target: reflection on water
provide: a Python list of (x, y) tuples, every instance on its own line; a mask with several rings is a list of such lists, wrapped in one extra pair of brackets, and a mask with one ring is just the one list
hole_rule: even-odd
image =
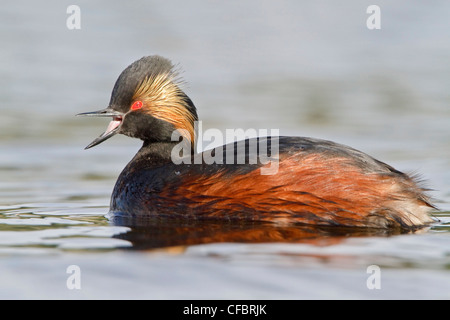
[(177, 246), (188, 246), (201, 244), (224, 243), (302, 243), (325, 246), (339, 244), (347, 238), (352, 237), (387, 236), (400, 234), (399, 231), (376, 229), (323, 227), (300, 225), (290, 225), (282, 226), (269, 223), (255, 222), (229, 222), (191, 221), (159, 218), (133, 219), (118, 217), (113, 217), (112, 221), (114, 225), (130, 227), (130, 231), (116, 235), (114, 237), (132, 242), (132, 249), (150, 249)]
[[(382, 296), (395, 298), (448, 297), (448, 268), (450, 264), (448, 246), (450, 230), (450, 211), (437, 214), (440, 222), (430, 228), (415, 233), (401, 234), (377, 230), (322, 228), (307, 226), (278, 226), (267, 223), (248, 223), (201, 222), (164, 219), (130, 220), (119, 218), (108, 220), (105, 215), (109, 208), (103, 206), (83, 206), (83, 201), (77, 203), (31, 204), (0, 206), (0, 249), (1, 297), (32, 298), (109, 298), (207, 298), (275, 298), (372, 297), (373, 292), (365, 290), (366, 267), (374, 264), (382, 267), (383, 287)], [(83, 275), (83, 289), (75, 296), (65, 288), (65, 271), (68, 265), (79, 265)], [(412, 274), (426, 286), (419, 291), (410, 291)], [(187, 288), (198, 288), (200, 282), (206, 287), (197, 292)], [(346, 290), (348, 294), (336, 296), (341, 290)], [(34, 293), (34, 288), (39, 288), (39, 294)]]
[(135, 250), (148, 250), (175, 247), (190, 247), (198, 245), (227, 243), (246, 244), (301, 244), (324, 247), (345, 244), (348, 239), (365, 238), (385, 238), (407, 234), (446, 233), (450, 232), (450, 212), (443, 212), (436, 214), (437, 222), (432, 226), (412, 232), (404, 232), (397, 230), (331, 227), (323, 227), (293, 224), (279, 225), (265, 222), (197, 221), (156, 217), (152, 218), (132, 218), (115, 215), (108, 218), (105, 214), (108, 208), (91, 206), (81, 207), (74, 204), (59, 203), (50, 208), (51, 204), (26, 204), (18, 206), (0, 206), (0, 253), (9, 247), (36, 249), (37, 248), (57, 248), (65, 250), (111, 250), (123, 248)]

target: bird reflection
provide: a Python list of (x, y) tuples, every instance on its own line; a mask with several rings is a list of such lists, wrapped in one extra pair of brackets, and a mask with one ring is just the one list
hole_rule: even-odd
[(164, 248), (179, 246), (188, 246), (201, 244), (220, 243), (305, 243), (322, 246), (334, 245), (340, 243), (349, 237), (388, 236), (401, 233), (396, 231), (383, 229), (323, 227), (300, 225), (276, 225), (272, 223), (252, 222), (237, 222), (191, 221), (162, 218), (153, 218), (141, 219), (121, 217), (114, 217), (110, 219), (114, 225), (130, 227), (130, 231), (114, 236), (132, 243), (130, 248), (138, 250)]

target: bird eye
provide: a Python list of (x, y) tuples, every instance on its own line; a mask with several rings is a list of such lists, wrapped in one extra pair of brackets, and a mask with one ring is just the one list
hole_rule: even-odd
[(131, 109), (132, 110), (137, 110), (142, 108), (143, 106), (143, 105), (142, 101), (136, 101), (132, 104)]

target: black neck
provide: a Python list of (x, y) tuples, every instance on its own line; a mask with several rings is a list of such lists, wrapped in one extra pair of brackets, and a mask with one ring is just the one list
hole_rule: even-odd
[(172, 150), (178, 142), (154, 142), (144, 141), (143, 145), (136, 155), (133, 160), (137, 161), (141, 159), (149, 163), (159, 164), (163, 164), (171, 162), (171, 156)]

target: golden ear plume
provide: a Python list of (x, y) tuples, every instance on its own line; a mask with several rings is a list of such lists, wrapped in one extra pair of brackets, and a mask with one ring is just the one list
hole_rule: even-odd
[(183, 129), (179, 132), (193, 144), (195, 140), (194, 131), (194, 122), (198, 119), (192, 112), (188, 103), (189, 98), (185, 94), (178, 86), (183, 83), (178, 77), (178, 73), (174, 71), (147, 76), (137, 88), (133, 96), (133, 101), (141, 100), (144, 104), (143, 111), (148, 113), (154, 117), (168, 122), (174, 125), (175, 129)]

